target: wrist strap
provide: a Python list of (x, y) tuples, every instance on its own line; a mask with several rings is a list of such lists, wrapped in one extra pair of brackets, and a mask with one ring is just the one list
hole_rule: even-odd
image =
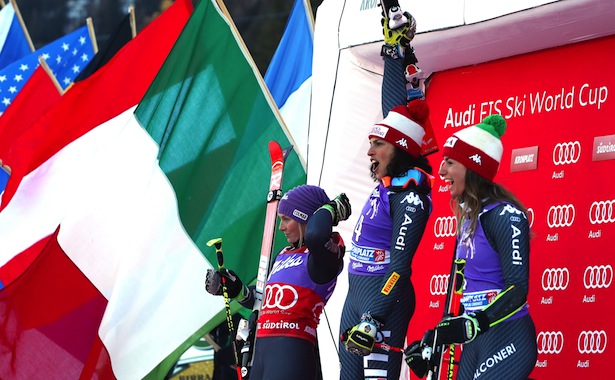
[(250, 294), (250, 291), (248, 287), (244, 284), (242, 287), (241, 291), (239, 293), (235, 298), (235, 300), (241, 303), (242, 302), (246, 300)]

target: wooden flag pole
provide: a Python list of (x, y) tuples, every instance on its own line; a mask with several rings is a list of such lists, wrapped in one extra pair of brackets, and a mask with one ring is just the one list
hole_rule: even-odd
[(51, 79), (54, 84), (60, 95), (63, 95), (65, 92), (61, 85), (46, 62), (42, 57), (43, 56), (39, 56), (38, 59), (39, 63), (43, 68)]
[(89, 17), (86, 20), (86, 22), (88, 30), (92, 44), (94, 54), (98, 53), (98, 47), (94, 28), (92, 19), (93, 18)]
[(128, 10), (129, 12), (131, 30), (132, 34), (132, 38), (134, 38), (135, 37), (137, 33), (136, 22), (136, 18), (134, 5), (130, 5)]
[(16, 2), (16, 0), (9, 0), (11, 4), (12, 4), (16, 15), (24, 32), (25, 36), (30, 48), (31, 52), (35, 52), (35, 48), (32, 41), (28, 31), (22, 17)]

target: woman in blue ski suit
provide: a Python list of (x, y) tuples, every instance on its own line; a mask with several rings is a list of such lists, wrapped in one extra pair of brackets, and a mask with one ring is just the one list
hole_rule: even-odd
[(346, 349), (339, 350), (341, 364), (340, 379), (351, 380), (373, 378), (399, 380), (402, 360), (402, 352), (388, 350), (374, 343), (384, 343), (396, 347), (403, 347), (409, 322), (415, 309), (415, 295), (411, 280), (412, 260), (423, 234), (432, 209), (431, 192), (433, 179), (432, 170), (425, 156), (423, 140), (430, 127), (428, 106), (422, 98), (422, 92), (416, 89), (406, 76), (404, 53), (414, 55), (409, 43), (414, 33), (410, 27), (415, 22), (410, 14), (404, 12), (407, 22), (405, 26), (389, 33), (389, 19), (384, 17), (385, 41), (382, 51), (384, 62), (384, 75), (382, 87), (382, 111), (385, 118), (368, 131), (370, 146), (367, 153), (371, 162), (371, 174), (377, 185), (364, 205), (354, 230), (349, 253), (349, 288), (341, 316), (340, 333), (341, 343)]
[(465, 260), (465, 279), (461, 302), (464, 312), (458, 317), (446, 317), (436, 326), (435, 333), (438, 344), (464, 344), (456, 380), (489, 379), (526, 380), (534, 367), (537, 356), (536, 332), (527, 304), (529, 269), (529, 252), (530, 232), (526, 209), (512, 193), (500, 185), (493, 182), (503, 153), (503, 146), (500, 139), (507, 127), (503, 117), (497, 114), (486, 117), (480, 124), (460, 130), (447, 139), (443, 147), (444, 160), (438, 173), (449, 184), (458, 226), (456, 258)]

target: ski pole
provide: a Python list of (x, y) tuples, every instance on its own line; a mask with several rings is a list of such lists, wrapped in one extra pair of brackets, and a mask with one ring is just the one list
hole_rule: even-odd
[(379, 348), (388, 352), (389, 351), (399, 352), (403, 353), (404, 351), (404, 349), (399, 347), (391, 346), (383, 342), (384, 343), (380, 343), (376, 342), (373, 346)]
[[(231, 338), (237, 371), (238, 380), (242, 380), (241, 370), (241, 366), (239, 362), (238, 351), (235, 336), (232, 315), (230, 307), (230, 301), (226, 284), (226, 278), (221, 275), (221, 279), (222, 291), (225, 304), (226, 317), (229, 334)], [(216, 251), (218, 264), (218, 270), (224, 269), (224, 263), (222, 247), (222, 238), (216, 238), (206, 242), (207, 246), (211, 246), (213, 245)]]

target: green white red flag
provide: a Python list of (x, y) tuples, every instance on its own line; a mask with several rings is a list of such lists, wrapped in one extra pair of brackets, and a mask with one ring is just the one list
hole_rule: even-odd
[[(16, 186), (13, 197), (2, 199), (4, 208), (0, 213), (0, 264), (7, 265), (24, 253), (34, 261), (0, 292), (0, 347), (6, 356), (0, 363), (0, 378), (26, 379), (52, 372), (67, 378), (106, 379), (163, 378), (180, 355), (196, 340), (224, 319), (223, 300), (205, 293), (204, 276), (215, 256), (203, 243), (216, 236), (224, 239), (225, 263), (249, 283), (256, 277), (270, 169), (266, 142), (276, 139), (283, 147), (291, 143), (281, 124), (275, 107), (234, 26), (216, 3), (202, 0), (175, 43), (191, 8), (189, 0), (177, 1), (96, 73), (75, 85), (33, 125), (29, 134), (21, 135), (14, 148), (24, 153), (22, 177), (10, 178), (8, 186)], [(296, 154), (289, 159), (284, 183), (289, 187), (305, 182), (305, 169)]]

